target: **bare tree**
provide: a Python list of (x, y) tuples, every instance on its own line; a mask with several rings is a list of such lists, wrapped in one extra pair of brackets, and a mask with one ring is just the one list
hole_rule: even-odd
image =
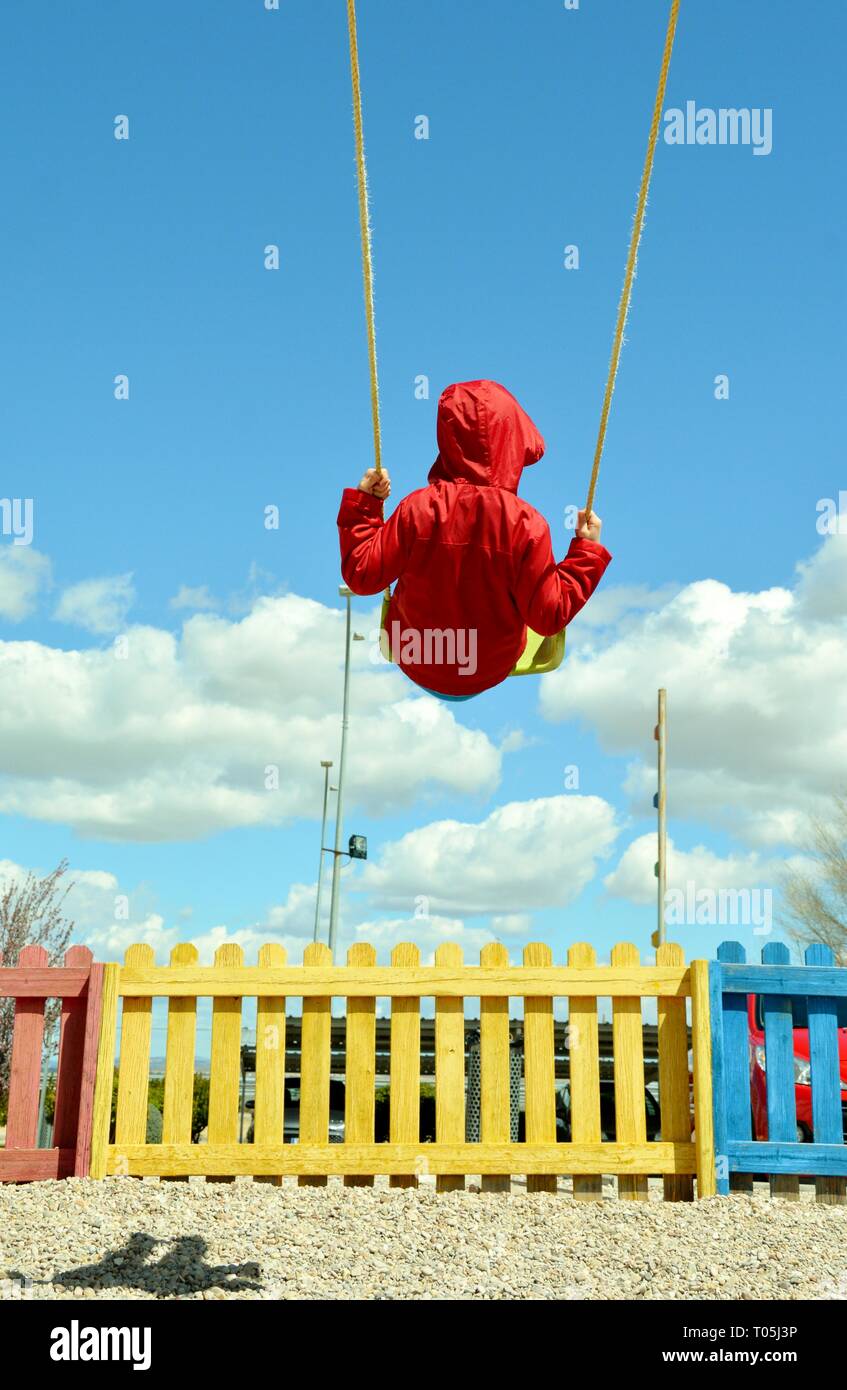
[(847, 796), (835, 796), (832, 823), (826, 823), (818, 818), (811, 819), (809, 836), (803, 848), (814, 864), (811, 869), (788, 869), (784, 875), (781, 884), (782, 896), (779, 919), (789, 935), (800, 944), (823, 943), (832, 949), (839, 964), (847, 964)]
[[(24, 878), (9, 880), (0, 893), (0, 949), (4, 966), (15, 966), (23, 946), (40, 945), (47, 949), (49, 964), (60, 964), (74, 927), (74, 921), (65, 916), (64, 903), (74, 884), (64, 885), (62, 881), (68, 869), (68, 861), (63, 859), (50, 874), (40, 877), (30, 871)], [(0, 1095), (5, 1097), (8, 1092), (14, 1012), (14, 1000), (0, 1000)], [(60, 1007), (59, 1001), (48, 1001), (45, 1017), (47, 1038), (54, 1033)]]

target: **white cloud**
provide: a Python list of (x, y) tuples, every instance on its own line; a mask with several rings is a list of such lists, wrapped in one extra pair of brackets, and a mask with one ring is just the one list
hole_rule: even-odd
[(407, 917), (375, 919), (359, 923), (355, 929), (355, 940), (370, 943), (375, 947), (378, 963), (388, 963), (393, 948), (400, 943), (414, 943), (420, 949), (422, 965), (433, 965), (435, 951), (441, 944), (454, 943), (461, 945), (467, 964), (478, 964), (478, 954), (482, 947), (495, 939), (494, 932), (484, 927), (476, 925), (468, 926), (463, 920), (434, 914), (426, 917)]
[(61, 595), (54, 614), (55, 620), (81, 627), (97, 635), (113, 634), (124, 626), (127, 614), (135, 598), (132, 574), (119, 575), (82, 581), (65, 589)]
[[(687, 884), (694, 883), (699, 888), (717, 891), (722, 889), (739, 890), (762, 886), (776, 890), (781, 873), (788, 864), (799, 864), (799, 857), (787, 860), (762, 855), (756, 852), (719, 855), (701, 844), (687, 851), (677, 848), (669, 836), (668, 843), (668, 889), (685, 890)], [(604, 878), (604, 886), (609, 895), (640, 905), (655, 903), (657, 899), (657, 882), (654, 872), (657, 850), (656, 834), (650, 833), (639, 837), (627, 847), (613, 871)]]
[(798, 842), (809, 811), (825, 811), (832, 792), (843, 786), (847, 743), (847, 538), (831, 537), (800, 571), (795, 588), (739, 594), (713, 579), (690, 584), (658, 610), (646, 613), (634, 626), (579, 642), (559, 672), (542, 680), (540, 709), (549, 720), (578, 719), (595, 728), (606, 752), (640, 754), (642, 761), (630, 769), (628, 788), (645, 810), (655, 788), (653, 729), (658, 686), (669, 689), (669, 814), (696, 818), (732, 831), (756, 846)]
[[(293, 595), (258, 600), (249, 615), (238, 621), (201, 613), (186, 620), (181, 637), (150, 627), (129, 628), (123, 660), (117, 650), (64, 651), (36, 643), (0, 643), (0, 745), (3, 751), (0, 811), (71, 825), (81, 835), (142, 840), (193, 838), (234, 826), (281, 824), (294, 816), (319, 816), (322, 790), (320, 759), (338, 755), (344, 641), (342, 611)], [(489, 796), (499, 781), (502, 752), (483, 732), (464, 727), (447, 705), (418, 693), (395, 668), (371, 664), (367, 644), (354, 643), (347, 804), (378, 816), (445, 792)]]
[(847, 536), (841, 535), (830, 538), (809, 561), (798, 565), (797, 608), (799, 620), (818, 620), (840, 622), (847, 614)]
[(0, 546), (0, 616), (12, 622), (20, 622), (34, 611), (39, 594), (51, 584), (51, 566), (48, 558), (28, 546), (12, 545)]
[(582, 611), (579, 618), (580, 628), (605, 628), (614, 625), (619, 629), (642, 614), (662, 608), (679, 592), (680, 586), (676, 584), (669, 584), (655, 590), (643, 585), (615, 585), (602, 586)]
[(613, 808), (599, 797), (563, 796), (511, 803), (498, 808), (479, 824), (446, 819), (423, 826), (386, 845), (378, 861), (367, 864), (359, 885), (376, 906), (454, 914), (505, 916), (572, 902), (596, 873), (596, 860), (607, 855), (618, 834)]
[(220, 605), (211, 593), (206, 585), (194, 587), (183, 585), (170, 600), (170, 606), (175, 609), (188, 609), (197, 611), (217, 609)]
[(496, 915), (492, 917), (491, 922), (493, 934), (496, 940), (505, 935), (526, 936), (532, 928), (532, 917), (525, 913), (511, 913), (503, 915)]

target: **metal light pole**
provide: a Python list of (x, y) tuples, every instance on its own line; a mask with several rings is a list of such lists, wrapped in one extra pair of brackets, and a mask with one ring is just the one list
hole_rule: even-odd
[(655, 732), (658, 747), (657, 756), (658, 784), (657, 800), (658, 820), (658, 859), (656, 869), (658, 884), (658, 899), (657, 944), (663, 944), (666, 938), (665, 925), (665, 901), (667, 886), (667, 821), (666, 776), (667, 737), (666, 716), (666, 690), (661, 688), (658, 692), (658, 721)]
[(321, 760), (321, 765), (324, 770), (324, 780), (323, 805), (320, 838), (319, 868), (317, 882), (315, 917), (313, 941), (317, 943), (318, 937), (322, 889), (325, 832), (326, 828), (329, 784), (329, 770), (333, 765), (332, 761)]
[(347, 737), (349, 720), (349, 697), (351, 640), (365, 640), (361, 635), (351, 633), (351, 590), (343, 584), (339, 588), (339, 594), (346, 599), (345, 665), (344, 673), (341, 746), (339, 764), (334, 845), (329, 934), (329, 947), (334, 963), (337, 941), (339, 909), (341, 860), (343, 853), (341, 846), (343, 831), (343, 800)]

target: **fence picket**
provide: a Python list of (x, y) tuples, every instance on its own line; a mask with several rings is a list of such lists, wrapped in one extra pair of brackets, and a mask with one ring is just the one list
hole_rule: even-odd
[[(420, 1139), (420, 998), (392, 999), (391, 1010), (390, 1064), (390, 1143), (418, 1143)], [(416, 945), (409, 943), (398, 943), (391, 952), (391, 966), (419, 968), (420, 952)], [(403, 1188), (416, 1187), (419, 1181), (416, 1174), (390, 1176), (389, 1186)]]
[[(727, 1135), (730, 1140), (749, 1141), (752, 1137), (750, 1090), (750, 1054), (748, 1008), (747, 995), (727, 994), (722, 997), (723, 1037), (725, 1075), (725, 1116)], [(739, 942), (724, 942), (718, 947), (717, 958), (720, 963), (746, 964), (746, 952)], [(753, 1194), (753, 1175), (732, 1173), (729, 1176), (729, 1190)]]
[[(807, 1001), (810, 1051), (813, 1128), (814, 1143), (841, 1144), (843, 1139), (837, 1005), (835, 998), (809, 997)], [(843, 1205), (847, 1200), (847, 1185), (844, 1178), (819, 1176), (815, 1180), (817, 1202), (829, 1205)], [(806, 948), (804, 959), (807, 966), (835, 966), (834, 952), (822, 943), (813, 943)]]
[[(255, 1062), (254, 1126), (254, 1143), (259, 1144), (282, 1144), (284, 1136), (285, 1065), (286, 1059), (286, 1000), (284, 996), (264, 997), (257, 1000)], [(279, 943), (267, 943), (259, 949), (258, 963), (261, 967), (280, 968), (286, 964), (288, 954)], [(279, 1186), (282, 1182), (282, 1175), (259, 1176), (256, 1180)]]
[[(6, 1149), (35, 1149), (38, 1141), (38, 1120), (43, 1046), (45, 998), (17, 998), (14, 1018), (7, 1114)], [(47, 968), (49, 958), (45, 947), (30, 944), (19, 951), (18, 969)]]
[[(152, 997), (124, 999), (121, 1024), (121, 1047), (115, 1130), (115, 1143), (118, 1147), (146, 1142), (152, 1012)], [(123, 963), (128, 967), (148, 968), (155, 963), (153, 948), (147, 944), (138, 944), (128, 947)]]
[(710, 966), (707, 960), (697, 960), (689, 966), (692, 1018), (691, 1022), (693, 1061), (694, 1101), (696, 1121), (696, 1166), (697, 1194), (699, 1198), (710, 1197), (716, 1194), (715, 1136), (713, 1110), (710, 997)]
[[(162, 1143), (188, 1143), (191, 1139), (195, 1064), (197, 1003), (194, 997), (171, 997), (168, 1002), (162, 1136)], [(171, 949), (169, 965), (174, 968), (196, 964), (198, 957), (197, 947), (190, 943), (178, 943)], [(179, 1176), (174, 1181), (188, 1181)]]
[[(480, 1065), (481, 1069), (480, 1132), (481, 1143), (509, 1144), (511, 1136), (511, 1098), (509, 996), (481, 998), (480, 1005)], [(493, 942), (485, 944), (480, 953), (480, 966), (504, 970), (509, 968), (508, 950), (502, 944)], [(481, 1176), (482, 1191), (508, 1193), (511, 1189), (511, 1175)]]
[[(794, 1081), (793, 1021), (791, 1001), (789, 995), (762, 995), (762, 1007), (764, 1019), (767, 1093), (768, 1137), (770, 1142), (797, 1142), (797, 1126)], [(799, 1201), (799, 1178), (795, 1175), (774, 1173), (770, 1177), (771, 1195)], [(784, 943), (770, 942), (762, 950), (762, 963), (773, 965), (789, 965), (790, 953)]]
[[(670, 1141), (688, 1142), (691, 1134), (686, 1003), (685, 999), (659, 998), (658, 1006), (659, 1095), (662, 1139)], [(664, 1197), (665, 1201), (692, 1201), (694, 1194), (693, 1176), (684, 1174), (671, 1174), (663, 1178)], [(673, 943), (663, 943), (656, 950), (656, 963), (660, 966), (685, 965), (683, 948)]]
[(65, 952), (64, 965), (69, 968), (82, 967), (88, 969), (88, 986), (84, 993), (76, 998), (62, 998), (59, 1050), (57, 1066), (54, 1112), (53, 1143), (58, 1150), (74, 1149), (73, 1175), (78, 1177), (87, 1176), (90, 1156), (92, 1114), (103, 975), (103, 964), (94, 963), (90, 949), (84, 946), (72, 946)]
[[(346, 1045), (345, 1128), (345, 1144), (374, 1143), (375, 1104), (375, 1012), (376, 1000), (372, 998), (352, 998), (347, 1001)], [(368, 943), (356, 943), (348, 949), (347, 962), (351, 967), (374, 967), (376, 963), (376, 950)], [(373, 1186), (373, 1176), (346, 1175), (344, 1179), (344, 1186)]]
[[(217, 997), (213, 999), (210, 1063), (208, 1126), (208, 1144), (234, 1144), (239, 1140), (239, 1091), (242, 997)], [(214, 962), (216, 966), (238, 968), (243, 966), (243, 951), (240, 945), (233, 943), (224, 943), (215, 951)], [(212, 1180), (223, 1182), (232, 1181), (232, 1177), (221, 1175)]]
[[(646, 1113), (641, 1000), (612, 997), (616, 1132), (616, 1142), (646, 1143)], [(648, 1180), (646, 1175), (619, 1175), (618, 1180), (618, 1197), (624, 1200), (648, 1200)], [(629, 943), (621, 943), (612, 948), (611, 965), (621, 967), (639, 965), (640, 958), (637, 948)]]
[[(435, 998), (435, 1078), (436, 1100), (436, 1143), (441, 1144), (462, 1144), (465, 1138), (465, 1072), (464, 1000), (460, 998)], [(436, 966), (461, 969), (463, 964), (462, 947), (455, 943), (444, 943), (436, 949), (434, 961)], [(436, 1180), (436, 1191), (445, 1192), (464, 1189), (465, 1179), (460, 1175), (439, 1175)]]
[(95, 1092), (94, 1096), (89, 1174), (92, 1178), (103, 1178), (107, 1171), (109, 1155), (109, 1142), (117, 1027), (117, 1015), (120, 980), (120, 965), (109, 963), (104, 966), (99, 1037), (98, 1042)]
[[(568, 1002), (568, 1045), (570, 1060), (570, 1092), (571, 1138), (573, 1143), (600, 1143), (601, 1133), (598, 1008), (596, 997), (572, 998)], [(579, 1200), (595, 1200), (602, 1197), (602, 1175), (573, 1176), (573, 1196)], [(596, 952), (590, 944), (577, 943), (568, 950), (568, 966), (577, 969), (593, 968), (596, 964)]]
[[(556, 1123), (555, 1060), (553, 1002), (551, 998), (526, 998), (524, 1009), (525, 1130), (527, 1143), (556, 1143)], [(551, 947), (541, 943), (528, 943), (523, 950), (523, 965), (528, 966), (553, 966)], [(556, 1193), (557, 1177), (553, 1175), (527, 1175), (527, 1191)]]
[[(79, 998), (66, 998), (61, 1000), (61, 1012), (54, 1110), (53, 1143), (56, 1148), (66, 1148), (76, 1144), (82, 1086), (88, 997), (87, 993)], [(93, 958), (90, 949), (84, 946), (72, 946), (65, 952), (64, 963), (66, 967), (83, 966), (90, 970)]]
[[(299, 1143), (327, 1143), (329, 1126), (329, 1098), (331, 1063), (331, 996), (317, 996), (303, 999), (301, 1034), (301, 1057)], [(328, 947), (322, 943), (309, 943), (304, 953), (304, 966), (323, 966), (332, 964), (332, 957)], [(320, 1175), (301, 1175), (298, 1179), (299, 1186), (326, 1186), (327, 1178)]]

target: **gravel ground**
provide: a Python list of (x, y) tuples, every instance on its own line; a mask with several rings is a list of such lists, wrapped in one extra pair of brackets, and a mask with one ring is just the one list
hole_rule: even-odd
[[(324, 1189), (237, 1181), (230, 1184), (113, 1178), (98, 1183), (88, 1179), (0, 1186), (0, 1281), (24, 1281), (24, 1298), (382, 1299), (693, 1299), (847, 1298), (847, 1208), (815, 1206), (808, 1188), (801, 1203), (772, 1202), (766, 1195), (722, 1197), (694, 1204), (666, 1204), (654, 1183), (647, 1204), (617, 1201), (576, 1202), (564, 1191), (548, 1196), (517, 1190), (510, 1196), (474, 1192), (436, 1194), (430, 1184), (415, 1190), (347, 1189), (334, 1180)], [(16, 1286), (0, 1283), (8, 1298)]]

